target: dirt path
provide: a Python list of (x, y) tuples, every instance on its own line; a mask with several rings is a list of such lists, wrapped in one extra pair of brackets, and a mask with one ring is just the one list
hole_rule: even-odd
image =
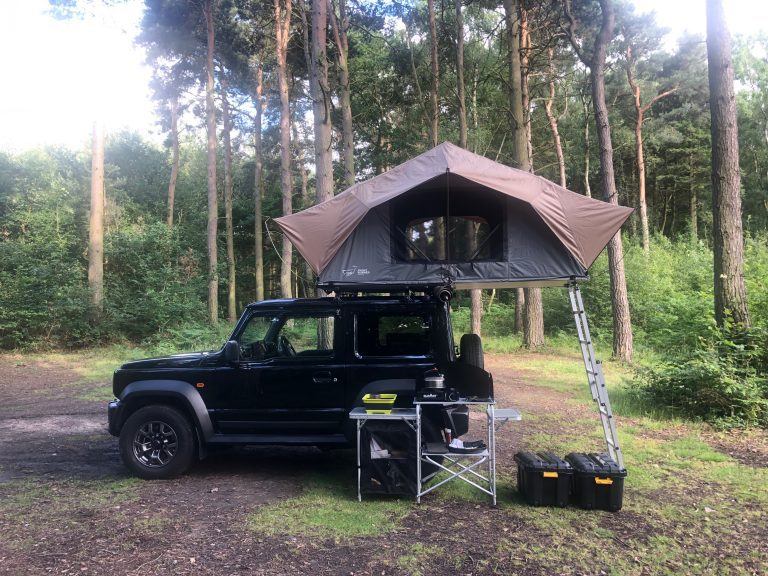
[[(316, 449), (258, 448), (215, 453), (182, 479), (146, 483), (129, 477), (119, 459), (116, 440), (107, 434), (104, 403), (75, 400), (77, 374), (63, 365), (51, 365), (0, 355), (0, 533), (0, 574), (21, 575), (66, 574), (130, 575), (201, 574), (211, 575), (248, 574), (280, 575), (309, 574), (345, 575), (428, 574), (548, 574), (554, 572), (588, 574), (610, 573), (613, 565), (603, 558), (589, 560), (569, 550), (569, 564), (562, 565), (559, 557), (541, 551), (568, 545), (551, 526), (580, 530), (582, 521), (600, 534), (612, 534), (606, 545), (610, 553), (630, 554), (630, 574), (655, 573), (640, 556), (633, 562), (631, 556), (653, 548), (653, 541), (665, 531), (631, 507), (619, 513), (583, 517), (570, 510), (559, 515), (546, 510), (504, 506), (493, 509), (474, 500), (431, 498), (411, 508), (396, 530), (375, 537), (350, 539), (320, 538), (305, 535), (265, 536), (247, 528), (248, 515), (265, 505), (286, 500), (300, 494), (309, 475), (327, 472), (350, 480), (340, 494), (351, 499), (355, 480), (353, 451), (323, 453)], [(508, 425), (497, 435), (501, 501), (512, 499), (513, 453), (548, 438), (582, 438), (584, 451), (602, 449), (592, 408), (574, 401), (570, 394), (531, 385), (501, 356), (487, 358), (494, 375), (498, 406), (517, 406), (524, 414), (524, 421)], [(748, 554), (749, 542), (765, 542), (767, 527), (747, 522), (739, 529), (746, 545), (734, 544), (725, 554)], [(724, 451), (738, 452), (738, 438), (717, 437)], [(672, 558), (665, 564), (670, 572), (688, 572)], [(743, 573), (759, 573), (760, 555), (749, 566), (759, 567)], [(473, 412), (473, 427), (482, 422), (483, 414)], [(685, 494), (669, 493), (664, 497), (689, 498)]]

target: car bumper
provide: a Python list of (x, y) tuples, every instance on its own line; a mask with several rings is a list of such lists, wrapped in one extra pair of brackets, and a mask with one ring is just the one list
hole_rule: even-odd
[(122, 412), (122, 406), (119, 400), (114, 400), (108, 403), (108, 429), (110, 434), (114, 436), (119, 436), (120, 428), (122, 423), (120, 416)]

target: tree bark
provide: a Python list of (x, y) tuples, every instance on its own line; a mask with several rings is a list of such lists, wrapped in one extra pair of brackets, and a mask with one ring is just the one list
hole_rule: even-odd
[(333, 180), (331, 138), (332, 134), (330, 89), (328, 75), (328, 64), (326, 47), (328, 19), (327, 2), (319, 0), (312, 3), (312, 26), (310, 79), (313, 107), (316, 174), (316, 202), (320, 203), (333, 197)]
[(468, 146), (468, 136), (466, 103), (464, 73), (464, 27), (462, 9), (462, 0), (455, 0), (456, 23), (457, 45), (457, 58), (456, 62), (457, 78), (457, 88), (459, 123), (459, 145), (466, 150)]
[(171, 107), (171, 134), (172, 156), (172, 163), (171, 172), (168, 189), (167, 204), (168, 208), (167, 219), (167, 226), (173, 227), (174, 213), (175, 193), (179, 169), (180, 157), (180, 150), (178, 130), (178, 97), (175, 95), (171, 97), (170, 105)]
[[(585, 65), (590, 68), (593, 106), (597, 130), (597, 135), (600, 152), (600, 169), (604, 201), (618, 205), (613, 163), (613, 153), (608, 111), (605, 99), (605, 65), (607, 46), (612, 38), (615, 18), (614, 8), (611, 0), (600, 0), (601, 12), (601, 27), (595, 39), (592, 57), (586, 55), (574, 35), (575, 22), (570, 12), (570, 0), (565, 0), (563, 5), (567, 22), (566, 31), (574, 50)], [(624, 266), (621, 233), (620, 229), (608, 244), (608, 262), (613, 312), (613, 356), (627, 362), (631, 362), (633, 350), (633, 340)]]
[(584, 192), (586, 197), (592, 197), (590, 182), (590, 147), (589, 126), (590, 122), (589, 119), (588, 104), (586, 96), (582, 96), (582, 102), (584, 113)]
[[(274, 0), (276, 39), (276, 54), (278, 78), (278, 88), (281, 106), (280, 111), (281, 182), (282, 204), (282, 211), (284, 215), (292, 214), (292, 184), (291, 161), (290, 122), (290, 113), (287, 74), (287, 48), (289, 36), (292, 5), (291, 0)], [(292, 284), (291, 280), (292, 264), (292, 246), (287, 237), (283, 236), (281, 253), (280, 284), (282, 298), (292, 298)]]
[(217, 254), (218, 218), (218, 204), (216, 174), (216, 115), (214, 97), (214, 60), (215, 38), (214, 24), (215, 0), (206, 0), (204, 6), (207, 34), (207, 71), (206, 94), (207, 138), (207, 183), (208, 205), (207, 238), (208, 264), (208, 320), (211, 325), (216, 325), (218, 321), (218, 269)]
[(434, 3), (434, 0), (428, 0), (428, 6), (430, 37), (431, 71), (431, 92), (430, 97), (431, 103), (430, 132), (431, 144), (433, 148), (439, 144), (439, 68), (437, 52), (437, 36)]
[(529, 85), (529, 74), (531, 46), (531, 41), (527, 9), (525, 4), (525, 0), (517, 0), (518, 4), (519, 22), (519, 49), (521, 80), (521, 93), (523, 116), (523, 120), (525, 128), (526, 146), (526, 152), (528, 159), (529, 171), (533, 173), (533, 154), (531, 120), (531, 103)]
[(91, 293), (91, 299), (97, 320), (99, 320), (103, 312), (104, 289), (103, 280), (104, 255), (103, 248), (104, 226), (104, 124), (100, 121), (95, 121), (93, 125), (92, 140), (91, 187), (89, 226), (88, 261), (88, 282)]
[(347, 187), (355, 184), (354, 143), (351, 101), (350, 81), (348, 63), (348, 38), (349, 20), (346, 10), (346, 0), (339, 0), (339, 17), (337, 18), (335, 9), (331, 0), (329, 0), (330, 15), (336, 47), (338, 72), (339, 76), (339, 101), (342, 119), (342, 156), (344, 168), (344, 181)]
[(256, 66), (255, 91), (254, 103), (255, 107), (254, 143), (255, 157), (254, 180), (254, 208), (255, 218), (254, 229), (255, 241), (254, 245), (255, 255), (255, 275), (256, 297), (258, 301), (265, 300), (263, 233), (262, 225), (263, 219), (263, 195), (262, 191), (263, 175), (262, 144), (261, 134), (262, 126), (262, 117), (264, 109), (263, 94), (263, 65), (260, 58)]
[(227, 313), (229, 322), (234, 323), (237, 319), (236, 288), (236, 270), (234, 248), (233, 218), (232, 214), (233, 192), (232, 167), (231, 126), (227, 93), (228, 87), (226, 80), (222, 78), (221, 87), (222, 114), (224, 149), (224, 193), (225, 215), (226, 245), (228, 280), (227, 284), (228, 294), (228, 302)]
[[(465, 83), (464, 76), (464, 28), (462, 8), (462, 0), (455, 0), (456, 28), (457, 47), (456, 54), (457, 93), (459, 120), (459, 145), (466, 150), (468, 146), (468, 132)], [(481, 336), (483, 310), (481, 289), (471, 289), (470, 294), (470, 320), (471, 332)], [(473, 242), (475, 236), (473, 223), (468, 223), (468, 231)]]
[[(530, 172), (532, 171), (532, 153), (529, 121), (531, 116), (524, 111), (530, 103), (527, 89), (527, 53), (530, 48), (527, 27), (527, 18), (522, 18), (521, 14), (525, 12), (517, 0), (504, 0), (507, 27), (508, 53), (510, 81), (509, 92), (512, 126), (512, 157), (518, 168)], [(522, 309), (523, 345), (527, 348), (536, 348), (544, 344), (543, 318), (541, 300), (541, 292), (539, 288), (525, 288), (524, 295)], [(526, 69), (523, 69), (523, 59), (526, 59)]]
[(695, 245), (698, 240), (698, 199), (697, 190), (695, 184), (693, 151), (689, 153), (689, 177), (690, 219), (690, 230), (691, 242)]
[(632, 92), (636, 114), (634, 132), (638, 175), (639, 207), (641, 227), (642, 249), (647, 258), (650, 254), (649, 226), (646, 197), (646, 180), (644, 156), (642, 128), (646, 112), (651, 108), (653, 104), (672, 93), (675, 89), (666, 91), (656, 96), (648, 104), (643, 105), (641, 99), (641, 88), (634, 78), (633, 71), (634, 62), (631, 45), (626, 48), (626, 72), (629, 86)]
[(714, 258), (714, 300), (716, 321), (722, 328), (729, 317), (735, 324), (745, 327), (750, 325), (744, 279), (744, 250), (741, 207), (738, 133), (730, 35), (725, 18), (722, 0), (707, 0), (707, 49), (711, 115), (713, 220)]
[(520, 36), (517, 0), (504, 0), (505, 15), (507, 36), (507, 47), (509, 78), (510, 123), (512, 158), (516, 168), (530, 172), (530, 159), (527, 152), (527, 148), (522, 97), (522, 81), (520, 51)]
[(550, 47), (547, 52), (548, 53), (549, 73), (549, 95), (545, 103), (545, 110), (550, 128), (558, 162), (560, 182), (561, 187), (566, 187), (566, 173), (565, 160), (558, 125), (557, 117), (553, 110), (554, 101), (556, 93), (554, 59), (554, 48)]

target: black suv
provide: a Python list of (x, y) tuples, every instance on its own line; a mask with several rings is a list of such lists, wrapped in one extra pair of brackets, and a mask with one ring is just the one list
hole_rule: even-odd
[[(113, 373), (114, 399), (108, 409), (110, 434), (118, 436), (121, 456), (127, 467), (143, 478), (165, 478), (183, 473), (196, 457), (204, 459), (209, 447), (257, 444), (347, 446), (354, 441), (354, 426), (347, 416), (352, 408), (362, 405), (363, 394), (393, 392), (398, 394), (396, 406), (410, 406), (426, 371), (457, 364), (447, 301), (431, 296), (323, 298), (263, 301), (248, 306), (222, 350), (128, 362)], [(461, 358), (475, 366), (482, 365), (482, 352), (478, 336), (462, 336)], [(439, 435), (439, 415), (425, 414), (424, 437)]]

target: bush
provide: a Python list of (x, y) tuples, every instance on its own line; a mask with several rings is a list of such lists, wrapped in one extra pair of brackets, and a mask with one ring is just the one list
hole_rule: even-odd
[(768, 426), (768, 363), (766, 359), (766, 345), (768, 341), (765, 331), (758, 329), (748, 333), (736, 331), (731, 325), (722, 330), (712, 328), (710, 337), (700, 339), (699, 345), (690, 359), (683, 361), (669, 359), (658, 367), (640, 371), (636, 379), (638, 386), (636, 393), (640, 395), (643, 402), (665, 408), (684, 416), (705, 420), (720, 426)]
[(183, 249), (176, 229), (170, 229), (163, 223), (128, 226), (108, 234), (105, 244), (105, 322), (113, 334), (119, 334), (132, 340), (139, 340), (160, 332), (191, 323), (201, 323), (205, 321), (206, 308), (204, 304), (205, 280), (197, 254)]

